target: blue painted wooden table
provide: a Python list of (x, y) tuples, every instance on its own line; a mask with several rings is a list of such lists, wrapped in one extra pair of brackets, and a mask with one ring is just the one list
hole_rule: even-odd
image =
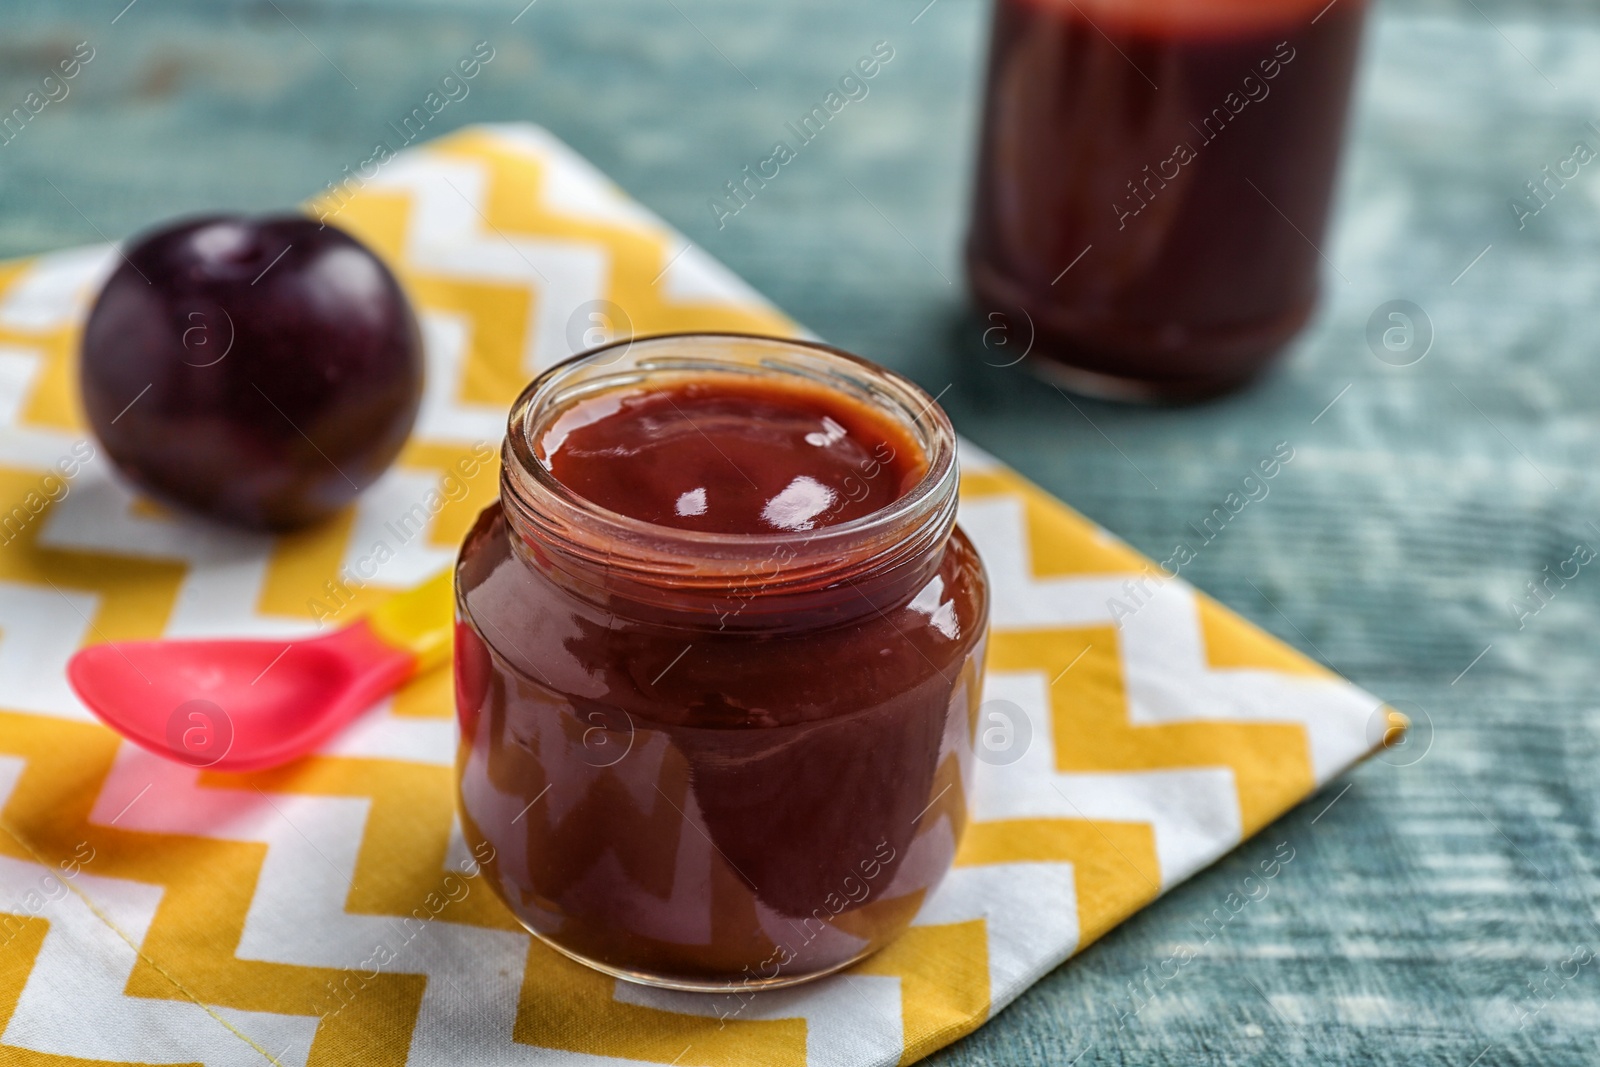
[[(96, 50), (69, 90), (0, 150), (0, 254), (20, 254), (126, 234), (179, 211), (287, 206), (342, 175), (480, 39), (496, 47), (496, 61), (435, 120), (439, 131), (486, 119), (540, 121), (821, 335), (907, 372), (938, 393), (966, 434), (1150, 554), (1163, 557), (1280, 440), (1296, 448), (1294, 464), (1184, 571), (1196, 584), (1417, 718), (1416, 743), (1355, 773), (1041, 982), (992, 1024), (935, 1057), (937, 1063), (1431, 1063), (1458, 1066), (1594, 1062), (1600, 1054), (1600, 980), (1594, 907), (1600, 710), (1594, 665), (1600, 582), (1588, 569), (1530, 601), (1526, 587), (1600, 539), (1595, 318), (1600, 294), (1600, 175), (1586, 166), (1519, 219), (1509, 203), (1582, 140), (1599, 147), (1600, 18), (1589, 5), (1470, 0), (1380, 5), (1370, 28), (1321, 312), (1279, 371), (1244, 394), (1200, 408), (1149, 411), (1067, 400), (993, 357), (963, 306), (958, 260), (987, 10), (981, 0), (815, 0), (751, 5), (722, 0), (424, 0), (384, 4), (354, 0), (95, 0), (70, 6), (9, 0), (0, 19), (0, 103), (9, 110), (81, 39)], [(871, 87), (735, 216), (718, 215), (709, 202), (879, 40), (896, 54)], [(1301, 857), (1272, 893), (1134, 1015), (1128, 987), (1228, 893), (1259, 852), (1287, 838)], [(1377, 360), (1364, 340), (1370, 315), (1395, 298), (1418, 304), (1434, 331), (1428, 356), (1405, 368)]]

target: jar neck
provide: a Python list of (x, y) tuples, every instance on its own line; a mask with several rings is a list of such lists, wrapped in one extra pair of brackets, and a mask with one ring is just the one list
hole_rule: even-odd
[[(572, 593), (633, 618), (702, 629), (778, 631), (844, 623), (902, 606), (936, 574), (955, 521), (958, 477), (953, 430), (943, 412), (913, 382), (837, 350), (813, 343), (733, 335), (676, 335), (622, 342), (575, 358), (545, 373), (524, 392), (512, 409), (502, 456), (501, 504), (517, 558)], [(757, 376), (767, 381), (797, 374), (812, 388), (822, 384), (897, 421), (922, 450), (926, 472), (917, 485), (882, 509), (851, 521), (790, 533), (714, 534), (642, 522), (599, 507), (561, 484), (538, 458), (535, 446), (543, 429), (569, 405), (608, 389), (668, 384), (722, 374)]]

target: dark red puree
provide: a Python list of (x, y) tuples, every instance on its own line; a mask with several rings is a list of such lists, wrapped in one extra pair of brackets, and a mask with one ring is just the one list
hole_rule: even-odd
[[(462, 738), (458, 761), (463, 826), (471, 846), (492, 845), (491, 882), (522, 923), (552, 945), (599, 968), (657, 983), (713, 988), (803, 979), (849, 963), (899, 935), (949, 867), (965, 823), (988, 606), (982, 563), (954, 519), (953, 434), (941, 414), (918, 431), (886, 410), (795, 374), (761, 371), (758, 376), (707, 373), (600, 390), (570, 404), (512, 417), (501, 504), (484, 511), (465, 542), (458, 566), (457, 698)], [(740, 340), (798, 359), (844, 362), (845, 357), (785, 342)], [(607, 512), (570, 511), (548, 476)], [(659, 341), (635, 341), (630, 358), (644, 361)], [(623, 530), (611, 512), (657, 525)], [(850, 360), (850, 372), (897, 380)], [(916, 391), (908, 416), (927, 400)]]
[[(967, 249), (970, 282), (981, 310), (1006, 327), (1018, 353), (1032, 336), (1036, 355), (1100, 377), (1099, 391), (1174, 399), (1220, 391), (1257, 373), (1306, 321), (1317, 295), (1322, 245), (1367, 0), (995, 0), (974, 207)], [(1071, 383), (1096, 391), (1087, 378), (1067, 372)]]
[(697, 531), (749, 534), (804, 531), (846, 522), (879, 510), (912, 488), (927, 469), (920, 448), (905, 429), (874, 411), (824, 390), (728, 379), (609, 394), (577, 404), (555, 420), (538, 444), (539, 457), (562, 484), (608, 510), (656, 524)]

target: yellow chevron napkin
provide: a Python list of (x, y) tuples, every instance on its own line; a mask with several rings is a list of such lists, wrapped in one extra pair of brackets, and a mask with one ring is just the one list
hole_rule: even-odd
[[(698, 329), (793, 332), (798, 328), (719, 264), (629, 199), (562, 143), (532, 125), (469, 128), (332, 187), (312, 208), (360, 236), (393, 264), (418, 305), (428, 349), (428, 389), (414, 437), (398, 464), (347, 513), (321, 528), (276, 539), (235, 535), (153, 507), (119, 484), (83, 428), (73, 375), (76, 328), (116, 252), (100, 246), (0, 265), (0, 1063), (24, 1065), (135, 1063), (332, 1065), (469, 1064), (883, 1065), (912, 1061), (976, 1028), (1042, 975), (1162, 892), (1218, 857), (1375, 748), (1388, 725), (1381, 704), (1199, 594), (974, 448), (963, 451), (962, 523), (987, 559), (995, 594), (989, 677), (979, 730), (1000, 730), (1001, 746), (978, 769), (968, 832), (952, 873), (901, 940), (847, 973), (787, 991), (732, 998), (641, 989), (581, 968), (527, 937), (492, 896), (462, 842), (453, 804), (454, 715), (447, 671), (420, 680), (337, 737), (318, 755), (274, 772), (232, 776), (168, 763), (120, 740), (93, 721), (63, 681), (66, 659), (84, 643), (162, 635), (305, 634), (332, 597), (368, 604), (445, 568), (474, 514), (496, 498), (495, 471), (466, 461), (501, 438), (507, 405), (536, 371), (611, 334)], [(427, 498), (434, 516), (425, 532), (389, 522)], [(342, 582), (345, 567), (382, 555), (372, 581)]]

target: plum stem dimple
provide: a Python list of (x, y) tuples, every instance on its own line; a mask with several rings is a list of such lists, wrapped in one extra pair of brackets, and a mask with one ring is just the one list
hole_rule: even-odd
[(288, 245), (251, 281), (250, 285), (253, 286), (284, 257), (293, 246), (293, 244)]

